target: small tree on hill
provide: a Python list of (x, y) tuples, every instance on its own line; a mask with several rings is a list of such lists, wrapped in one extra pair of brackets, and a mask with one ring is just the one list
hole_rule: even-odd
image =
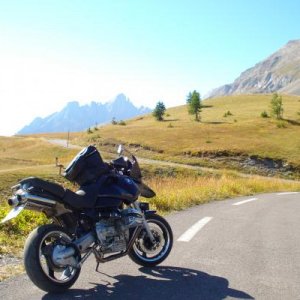
[(166, 108), (164, 104), (165, 103), (158, 101), (160, 102), (157, 102), (156, 106), (153, 112), (153, 116), (157, 119), (155, 120), (162, 121), (163, 119), (163, 115), (165, 114)]
[(115, 117), (113, 117), (111, 123), (113, 125), (117, 125), (117, 122)]
[(283, 115), (283, 108), (282, 97), (276, 93), (274, 93), (271, 100), (271, 115), (275, 117), (279, 120), (280, 119), (282, 119)]
[(195, 90), (194, 91), (189, 93), (187, 97), (187, 101), (188, 109), (189, 114), (195, 115), (195, 119), (196, 121), (200, 121), (200, 114), (202, 105), (201, 104), (201, 100), (200, 93)]

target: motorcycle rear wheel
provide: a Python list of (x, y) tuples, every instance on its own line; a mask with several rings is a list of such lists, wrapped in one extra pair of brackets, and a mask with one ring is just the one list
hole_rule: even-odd
[(170, 226), (166, 220), (162, 217), (156, 214), (152, 214), (150, 215), (146, 215), (146, 219), (152, 233), (156, 242), (153, 244), (150, 240), (145, 230), (143, 229), (138, 236), (133, 246), (129, 252), (129, 257), (136, 263), (142, 266), (148, 267), (152, 267), (157, 265), (164, 261), (168, 256), (172, 248), (173, 244), (173, 235), (172, 230)]
[(77, 280), (81, 270), (80, 268), (73, 268), (69, 266), (64, 268), (57, 268), (52, 265), (45, 253), (53, 244), (57, 243), (61, 240), (70, 241), (71, 239), (68, 232), (61, 227), (53, 224), (44, 225), (37, 228), (31, 232), (26, 241), (24, 248), (24, 264), (26, 272), (29, 277), (34, 284), (41, 289), (47, 292), (53, 292), (58, 293), (63, 292), (70, 288), (75, 282)]

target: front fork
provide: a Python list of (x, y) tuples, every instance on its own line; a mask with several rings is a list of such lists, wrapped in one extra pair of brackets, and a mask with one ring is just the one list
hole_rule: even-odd
[(140, 206), (140, 202), (137, 201), (133, 203), (134, 208), (140, 212), (142, 214), (143, 218), (143, 225), (146, 231), (148, 236), (153, 244), (154, 242), (155, 244), (155, 240), (153, 235), (150, 229), (149, 224), (148, 224), (146, 219), (145, 216), (144, 212), (141, 210)]

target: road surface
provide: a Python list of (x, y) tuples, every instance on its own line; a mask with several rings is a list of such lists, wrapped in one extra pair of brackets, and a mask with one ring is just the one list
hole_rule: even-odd
[(179, 212), (170, 214), (167, 218), (171, 225), (174, 233), (174, 245), (170, 256), (159, 267), (151, 269), (144, 268), (135, 264), (127, 257), (101, 265), (101, 273), (95, 273), (95, 262), (92, 256), (87, 261), (77, 282), (69, 291), (61, 295), (48, 294), (35, 287), (24, 274), (0, 283), (0, 300), (39, 299), (47, 300), (58, 299), (64, 300), (69, 299), (112, 299), (141, 299), (145, 300), (166, 299), (174, 300), (185, 299), (194, 300), (245, 299), (300, 299), (300, 193), (274, 193), (210, 203)]

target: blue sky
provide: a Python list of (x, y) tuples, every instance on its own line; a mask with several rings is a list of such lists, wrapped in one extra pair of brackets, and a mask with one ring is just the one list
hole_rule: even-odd
[(300, 26), (299, 21), (300, 2), (296, 1), (257, 0), (249, 1), (199, 1), (188, 0), (184, 1), (116, 1), (89, 0), (83, 1), (72, 0), (0, 1), (0, 135), (12, 134), (37, 116), (45, 116), (60, 109), (69, 101), (77, 100), (82, 103), (93, 101), (105, 102), (123, 91), (136, 105), (145, 105), (153, 107), (158, 100), (163, 100), (168, 107), (183, 104), (189, 91), (195, 89), (204, 95), (210, 90), (223, 84), (232, 82), (241, 72), (265, 58), (291, 40), (300, 38), (299, 30)]

